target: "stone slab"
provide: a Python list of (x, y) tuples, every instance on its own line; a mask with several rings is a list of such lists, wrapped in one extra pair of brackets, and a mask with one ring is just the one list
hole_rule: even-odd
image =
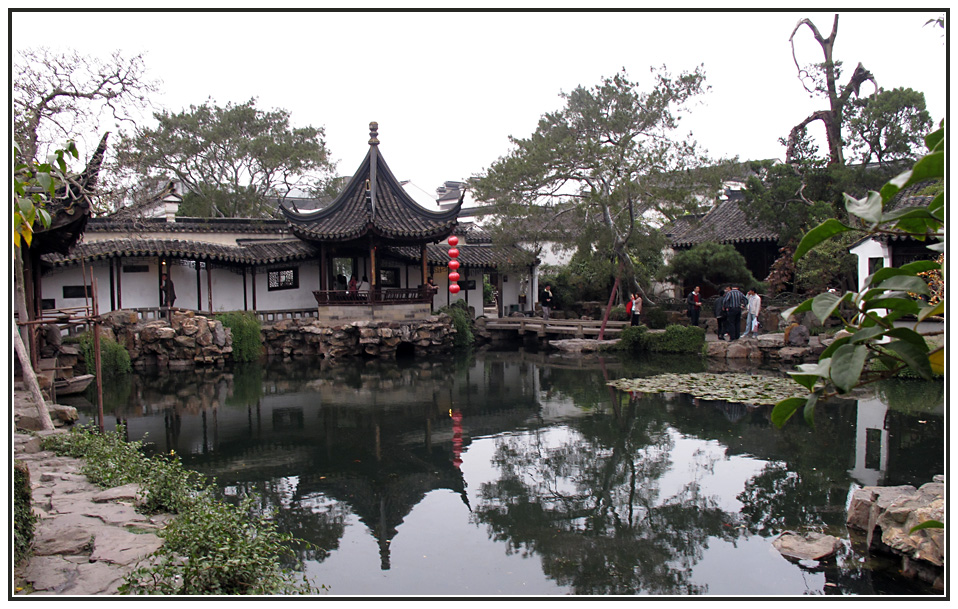
[(115, 527), (105, 527), (98, 530), (95, 536), (93, 550), (90, 557), (91, 562), (102, 562), (123, 565), (133, 565), (158, 550), (163, 544), (163, 540), (156, 535), (148, 532), (134, 533)]
[(785, 557), (800, 560), (822, 560), (835, 554), (840, 546), (840, 541), (837, 537), (811, 532), (802, 535), (787, 531), (774, 540), (772, 545)]

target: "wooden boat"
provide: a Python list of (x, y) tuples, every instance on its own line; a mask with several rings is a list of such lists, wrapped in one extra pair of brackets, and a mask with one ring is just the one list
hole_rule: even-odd
[(57, 379), (54, 383), (55, 392), (57, 396), (70, 395), (81, 393), (89, 386), (96, 376), (92, 374), (85, 374), (78, 376), (69, 378)]

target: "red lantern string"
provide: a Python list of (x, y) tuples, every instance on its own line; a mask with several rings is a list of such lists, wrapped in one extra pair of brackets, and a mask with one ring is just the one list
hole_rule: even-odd
[(454, 246), (458, 245), (458, 239), (455, 235), (448, 238), (448, 244), (451, 246), (448, 252), (451, 259), (448, 265), (450, 271), (449, 276), (449, 289), (450, 293), (455, 294), (460, 291), (460, 287), (457, 282), (459, 281), (460, 276), (458, 272), (456, 272), (460, 264), (456, 259), (459, 254), (459, 250)]

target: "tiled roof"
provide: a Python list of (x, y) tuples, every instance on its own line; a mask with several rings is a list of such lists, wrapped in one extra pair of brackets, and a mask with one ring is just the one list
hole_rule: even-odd
[[(500, 266), (511, 265), (530, 257), (530, 253), (517, 247), (501, 248), (484, 245), (467, 245), (458, 245), (459, 255), (457, 259), (462, 267), (475, 267), (496, 268)], [(451, 260), (448, 254), (449, 246), (444, 244), (428, 244), (427, 249), (427, 261), (432, 264), (445, 265)], [(421, 259), (419, 249), (412, 247), (390, 247), (387, 251), (398, 257), (411, 261), (417, 261)]]
[(56, 254), (43, 255), (43, 261), (54, 266), (65, 266), (84, 261), (122, 257), (157, 256), (226, 263), (247, 264), (267, 264), (308, 259), (318, 256), (318, 248), (308, 243), (297, 240), (253, 244), (246, 246), (234, 246), (203, 242), (173, 239), (113, 239), (79, 244), (72, 249), (68, 255)]
[[(455, 228), (461, 203), (446, 211), (437, 212), (424, 209), (409, 196), (387, 166), (378, 149), (379, 142), (373, 129), (370, 149), (359, 168), (340, 195), (326, 208), (312, 212), (296, 212), (282, 205), (280, 209), (287, 219), (294, 234), (303, 239), (315, 241), (349, 241), (372, 234), (395, 244), (445, 239)], [(368, 198), (367, 182), (371, 180), (375, 165), (374, 196)]]
[(126, 218), (107, 217), (90, 219), (86, 228), (86, 232), (109, 232), (126, 231), (135, 232), (154, 231), (186, 233), (199, 232), (203, 233), (218, 232), (268, 234), (288, 234), (288, 223), (284, 220), (240, 218), (197, 218), (177, 217), (174, 222), (168, 222), (162, 218)]
[(749, 220), (755, 221), (747, 216), (736, 200), (728, 200), (719, 204), (703, 216), (681, 217), (665, 228), (666, 232), (672, 235), (671, 240), (673, 247), (686, 247), (706, 242), (729, 243), (772, 241), (778, 241), (778, 232), (761, 226), (749, 224)]

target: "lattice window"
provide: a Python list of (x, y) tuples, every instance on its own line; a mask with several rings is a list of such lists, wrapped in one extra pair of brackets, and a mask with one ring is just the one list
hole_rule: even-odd
[(292, 268), (278, 269), (272, 270), (268, 272), (268, 290), (271, 291), (277, 290), (296, 289), (299, 287), (298, 278), (298, 268)]

